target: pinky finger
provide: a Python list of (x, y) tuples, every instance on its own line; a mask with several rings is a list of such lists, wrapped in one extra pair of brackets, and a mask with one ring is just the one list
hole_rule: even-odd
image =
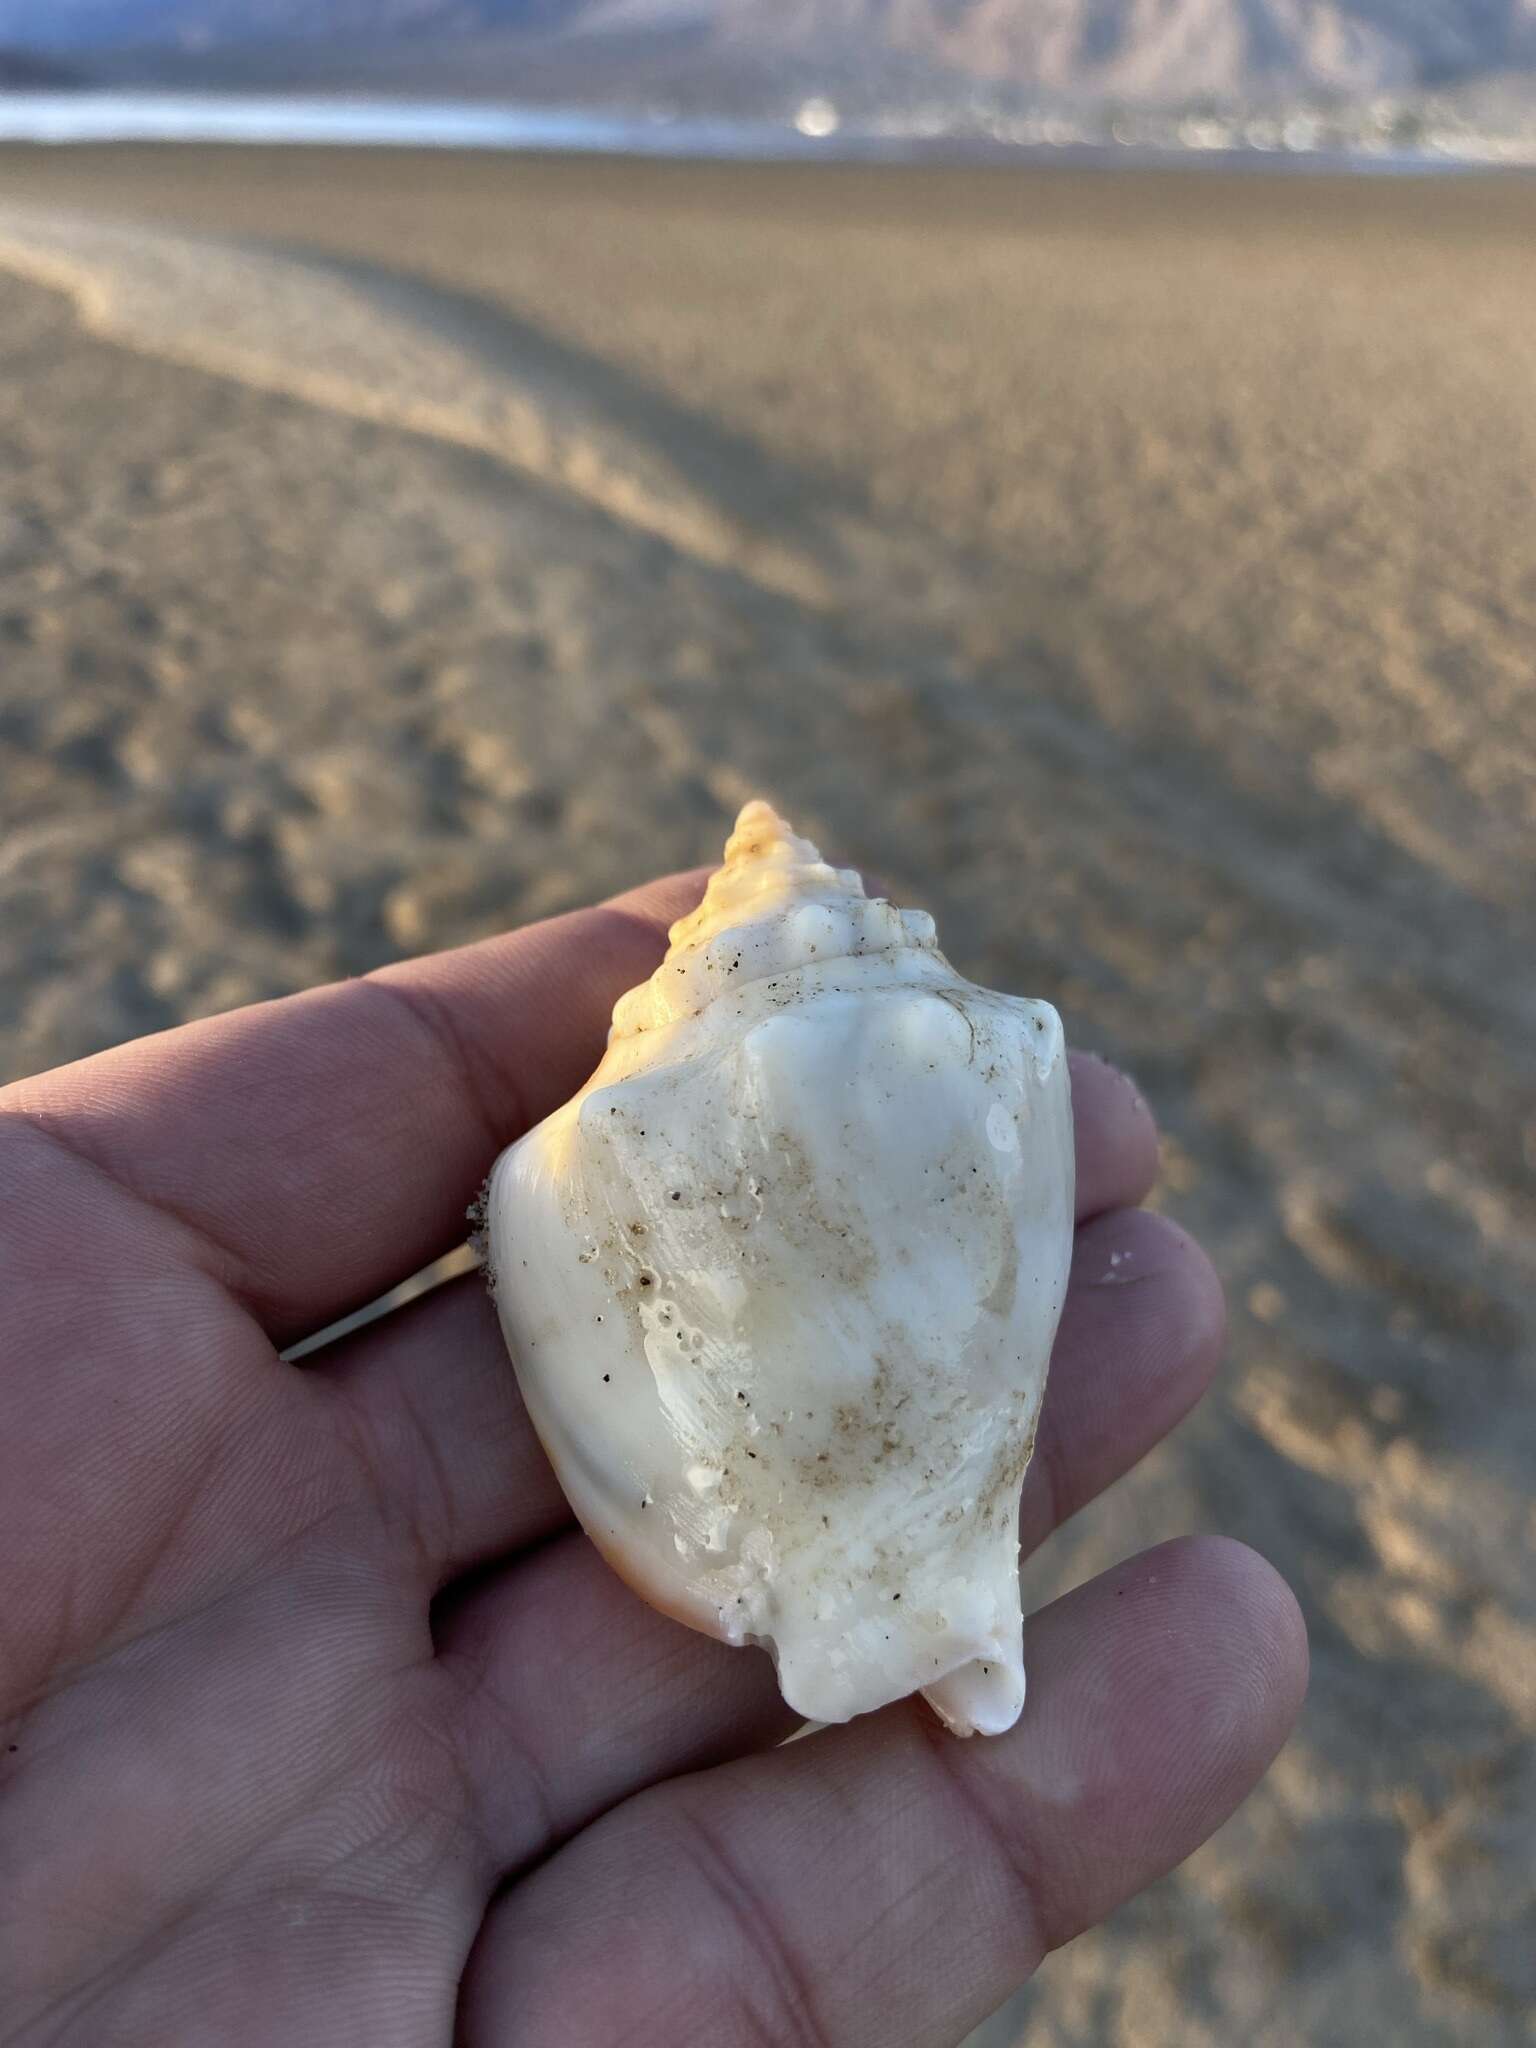
[(1203, 1538), (1149, 1552), (1057, 1602), (1030, 1623), (1032, 1694), (1022, 1722), (1008, 1737), (957, 1742), (910, 1704), (792, 1747), (672, 1781), (620, 1806), (492, 1908), (465, 1982), (461, 2039), (471, 2048), (516, 2041), (534, 2048), (745, 2048), (768, 2042), (842, 2048), (951, 2048), (1058, 1947), (1184, 1859), (1224, 1820), (1257, 1781), (1289, 1731), (1306, 1686), (1305, 1634), (1292, 1597), (1267, 1564), (1235, 1543)]

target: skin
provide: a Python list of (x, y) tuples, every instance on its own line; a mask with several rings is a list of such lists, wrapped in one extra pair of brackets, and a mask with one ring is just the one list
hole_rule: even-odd
[[(148, 1039), (0, 1092), (0, 2042), (11, 2048), (327, 2043), (327, 2048), (653, 2048), (955, 2044), (1059, 1946), (1186, 1857), (1250, 1791), (1293, 1724), (1305, 1686), (1305, 1635), (1291, 1594), (1251, 1551), (1211, 1537), (1166, 1545), (1077, 1590), (1030, 1620), (1031, 1698), (1010, 1736), (958, 1743), (910, 1703), (781, 1750), (789, 1724), (765, 1657), (712, 1643), (643, 1607), (576, 1532), (524, 1418), (489, 1304), (473, 1276), (296, 1366), (279, 1352), (459, 1241), (465, 1204), (500, 1147), (570, 1094), (596, 1063), (611, 1002), (659, 959), (666, 925), (698, 898), (700, 876), (660, 882), (591, 912)], [(1170, 1222), (1134, 1209), (1154, 1180), (1157, 1138), (1140, 1096), (1103, 1062), (1076, 1060), (1079, 1250), (1022, 1515), (1026, 1550), (1151, 1450), (1207, 1387), (1223, 1341), (1220, 1287), (1200, 1250)], [(1109, 1249), (1135, 1251), (1139, 1285), (1101, 1286)]]

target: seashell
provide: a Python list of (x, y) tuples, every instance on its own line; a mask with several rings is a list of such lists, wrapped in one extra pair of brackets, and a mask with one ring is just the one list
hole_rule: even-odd
[(1017, 1517), (1071, 1257), (1074, 1169), (1070, 1094), (1061, 1022), (1050, 1005), (983, 990), (958, 976), (938, 949), (931, 918), (867, 896), (857, 873), (835, 870), (761, 802), (746, 806), (700, 907), (673, 927), (663, 965), (617, 1004), (605, 1059), (579, 1094), (500, 1157), (487, 1190), (487, 1242), (499, 1313), (529, 1412), (578, 1518), (614, 1568), (653, 1605), (715, 1638), (770, 1650), (786, 1702), (810, 1720), (836, 1723), (920, 1690), (955, 1733), (999, 1732), (1014, 1724), (1024, 1699)]

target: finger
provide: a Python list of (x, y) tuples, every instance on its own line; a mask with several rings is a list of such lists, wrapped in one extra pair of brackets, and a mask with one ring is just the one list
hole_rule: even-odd
[(1070, 1064), (1077, 1165), (1076, 1212), (1079, 1222), (1113, 1208), (1132, 1207), (1143, 1201), (1156, 1181), (1159, 1161), (1157, 1128), (1149, 1107), (1130, 1077), (1095, 1053), (1071, 1054)]
[[(521, 1867), (642, 1784), (776, 1740), (792, 1726), (765, 1655), (728, 1649), (650, 1611), (630, 1592), (581, 1536), (572, 1533), (477, 1587), (438, 1628), (439, 1650), (466, 1682), (460, 1746), (479, 1804), (479, 1827), (502, 1868)], [(1025, 1550), (1141, 1458), (1203, 1392), (1216, 1366), (1222, 1326), (1219, 1286), (1199, 1249), (1174, 1226), (1145, 1212), (1122, 1212), (1089, 1226), (1082, 1234), (1021, 1518)], [(1102, 1285), (1101, 1274), (1131, 1267), (1143, 1275), (1136, 1285)]]
[(153, 1207), (178, 1217), (194, 1231), (216, 1275), (282, 1343), (375, 1296), (464, 1238), (464, 1210), (501, 1146), (572, 1093), (598, 1061), (613, 1001), (655, 968), (669, 924), (698, 898), (703, 872), (655, 883), (609, 904), (482, 943), (144, 1039), (0, 1092), (0, 1108), (29, 1118)]
[(1209, 1388), (1220, 1362), (1227, 1333), (1222, 1285), (1202, 1248), (1171, 1220), (1147, 1211), (1126, 1209), (1100, 1216), (1077, 1232), (1068, 1291), (1052, 1358), (1043, 1413), (1023, 1496), (1021, 1534), (1025, 1555), (1133, 1466), (1172, 1430)]
[(912, 1705), (650, 1790), (606, 1816), (491, 1910), (471, 1961), (460, 2010), (465, 2042), (478, 2048), (516, 2038), (534, 2048), (563, 2044), (730, 2048), (768, 2041), (818, 2042), (821, 2048), (950, 2048), (1057, 1947), (1181, 1861), (1222, 1822), (1261, 1776), (1295, 1720), (1306, 1682), (1304, 1627), (1289, 1591), (1264, 1562), (1235, 1543), (1203, 1538), (1149, 1552), (1058, 1602), (1030, 1623), (1034, 1676), (1023, 1722), (1006, 1737), (956, 1742)]
[[(418, 1520), (421, 1546), (443, 1578), (546, 1534), (567, 1517), (558, 1495), (553, 1491), (520, 1401), (494, 1314), (477, 1280), (449, 1287), (322, 1354), (314, 1372), (333, 1377), (354, 1429), (367, 1440), (382, 1494)], [(1073, 1080), (1080, 1213), (1091, 1215), (1144, 1196), (1156, 1165), (1156, 1134), (1149, 1111), (1128, 1079), (1099, 1059), (1074, 1057)]]

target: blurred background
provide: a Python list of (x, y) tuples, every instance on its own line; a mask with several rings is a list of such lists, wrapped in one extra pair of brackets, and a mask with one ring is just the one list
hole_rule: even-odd
[(956, 963), (987, 982), (1057, 1000), (1071, 1036), (1134, 1069), (1168, 1133), (1162, 1203), (1210, 1245), (1234, 1309), (1229, 1365), (1204, 1411), (1030, 1567), (1037, 1599), (1173, 1532), (1229, 1530), (1277, 1562), (1308, 1610), (1315, 1681), (1301, 1729), (1259, 1794), (1191, 1864), (1061, 1956), (979, 2037), (987, 2048), (1343, 2048), (1536, 2042), (1536, 1359), (1536, 890), (1536, 180), (1536, 4), (1517, 0), (332, 0), (0, 0), (0, 1079), (232, 1005), (477, 937), (716, 854), (737, 803), (766, 792), (808, 833), (933, 910)]

